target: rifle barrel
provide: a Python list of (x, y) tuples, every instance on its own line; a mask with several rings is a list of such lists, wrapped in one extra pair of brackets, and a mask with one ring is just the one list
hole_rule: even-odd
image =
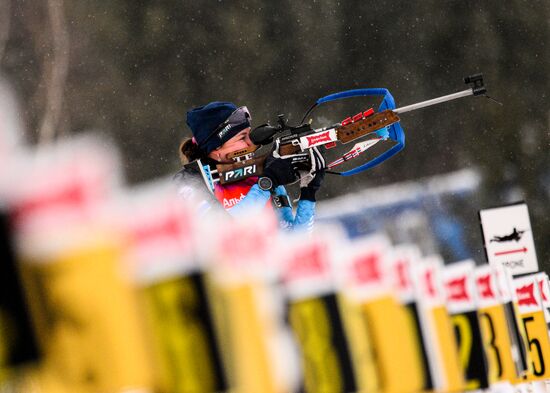
[(457, 99), (460, 98), (472, 95), (474, 95), (473, 89), (468, 89), (463, 91), (447, 95), (432, 99), (409, 105), (404, 107), (393, 109), (392, 111), (396, 113), (402, 113), (411, 111), (429, 106), (430, 106)]

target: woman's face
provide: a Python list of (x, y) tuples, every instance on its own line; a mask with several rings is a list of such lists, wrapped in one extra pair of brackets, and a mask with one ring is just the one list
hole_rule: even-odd
[(245, 149), (251, 146), (254, 146), (249, 136), (251, 130), (250, 126), (240, 132), (221, 146), (210, 153), (209, 157), (219, 162), (231, 162), (231, 160), (227, 158), (227, 155), (238, 150)]

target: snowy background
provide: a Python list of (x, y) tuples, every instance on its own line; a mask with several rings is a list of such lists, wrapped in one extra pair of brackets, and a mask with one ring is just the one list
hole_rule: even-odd
[[(187, 109), (215, 100), (228, 100), (251, 108), (254, 126), (276, 119), (277, 113), (285, 113), (295, 122), (317, 98), (338, 91), (362, 87), (387, 87), (400, 106), (465, 89), (462, 77), (483, 71), (490, 95), (503, 103), (503, 107), (485, 98), (468, 98), (402, 115), (402, 124), (408, 140), (404, 151), (379, 167), (353, 178), (328, 178), (319, 199), (335, 198), (361, 190), (390, 190), (390, 194), (404, 193), (405, 204), (412, 203), (423, 221), (443, 238), (463, 236), (467, 248), (479, 261), (481, 245), (477, 209), (523, 200), (528, 202), (540, 263), (546, 264), (550, 255), (550, 224), (548, 207), (550, 200), (550, 1), (357, 1), (168, 1), (113, 0), (106, 2), (78, 0), (0, 0), (0, 72), (11, 82), (20, 98), (28, 143), (40, 143), (89, 130), (98, 130), (116, 140), (124, 155), (124, 166), (130, 182), (136, 183), (173, 173), (179, 168), (177, 150), (180, 140), (190, 133), (184, 122)], [(313, 122), (335, 122), (375, 104), (367, 101), (356, 100), (317, 111)], [(452, 177), (444, 195), (418, 196), (410, 201), (410, 189), (427, 184), (433, 176), (445, 176), (450, 173), (469, 173), (465, 184), (459, 183), (464, 177)], [(459, 220), (463, 234), (450, 233), (446, 216)], [(444, 255), (457, 259), (462, 253), (445, 244)], [(340, 199), (341, 203), (328, 205), (335, 211), (354, 201)], [(362, 220), (376, 219), (373, 210)], [(398, 210), (386, 211), (385, 216), (396, 216)], [(377, 192), (377, 198), (384, 198), (384, 192)]]

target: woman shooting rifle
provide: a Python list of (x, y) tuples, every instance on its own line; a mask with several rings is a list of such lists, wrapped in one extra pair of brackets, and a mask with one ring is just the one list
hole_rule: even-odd
[[(300, 196), (295, 215), (289, 203), (277, 209), (280, 225), (284, 228), (312, 227), (315, 211), (316, 193), (324, 180), (325, 164), (323, 157), (317, 149), (310, 149), (309, 153), (312, 166), (308, 172), (296, 170), (292, 164), (292, 157), (280, 157), (275, 149), (266, 160), (261, 177), (250, 177), (228, 184), (212, 183), (214, 197), (230, 215), (237, 217), (246, 210), (267, 205), (273, 195), (288, 197), (284, 185), (300, 181)], [(194, 137), (183, 141), (180, 147), (180, 158), (184, 167), (174, 176), (180, 185), (180, 193), (185, 196), (208, 189), (208, 184), (203, 181), (201, 174), (191, 168), (189, 164), (197, 161), (202, 165), (206, 165), (214, 172), (217, 165), (231, 163), (230, 154), (255, 146), (249, 138), (251, 115), (246, 107), (240, 107), (228, 102), (212, 102), (207, 105), (195, 108), (187, 112), (187, 123)], [(212, 208), (211, 203), (203, 201), (203, 208)]]

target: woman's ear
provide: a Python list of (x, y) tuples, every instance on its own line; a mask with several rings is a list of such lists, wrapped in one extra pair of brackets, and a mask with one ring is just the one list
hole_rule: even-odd
[(219, 148), (212, 151), (212, 152), (208, 154), (208, 157), (216, 161), (221, 162), (221, 157), (219, 152)]

